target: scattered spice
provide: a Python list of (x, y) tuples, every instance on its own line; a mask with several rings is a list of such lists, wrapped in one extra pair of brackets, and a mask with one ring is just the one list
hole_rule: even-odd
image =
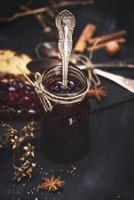
[(34, 121), (30, 121), (29, 123), (22, 128), (19, 134), (18, 134), (17, 130), (13, 128), (10, 124), (4, 123), (2, 123), (2, 128), (3, 128), (5, 132), (4, 133), (0, 138), (0, 146), (1, 148), (5, 146), (7, 143), (11, 144), (13, 151), (13, 160), (14, 176), (14, 180), (17, 180), (15, 181), (19, 182), (21, 181), (23, 177), (27, 177), (31, 178), (33, 170), (33, 169), (36, 165), (36, 163), (34, 161), (34, 156), (35, 147), (30, 144), (30, 142), (27, 143), (22, 149), (23, 149), (23, 153), (20, 154), (20, 147), (22, 142), (28, 137), (35, 137), (39, 128), (38, 123), (37, 123)]
[(19, 182), (21, 181), (23, 177), (27, 177), (31, 178), (33, 169), (36, 165), (36, 163), (32, 160), (34, 157), (34, 146), (33, 146), (29, 143), (23, 147), (24, 152), (19, 159), (15, 160), (17, 159), (14, 160), (14, 164), (13, 166), (15, 170), (14, 175), (14, 181), (15, 179), (18, 183)]
[(76, 167), (75, 165), (71, 164), (67, 170), (67, 174), (68, 173), (74, 176), (75, 176), (75, 172), (77, 168)]
[(66, 182), (59, 177), (56, 178), (55, 176), (51, 176), (50, 178), (43, 178), (44, 182), (39, 185), (38, 184), (38, 189), (45, 190), (51, 192), (52, 191), (56, 191), (63, 188), (65, 183)]
[(106, 97), (107, 93), (107, 92), (106, 88), (105, 88), (101, 86), (102, 87), (96, 87), (92, 88), (89, 90), (88, 95), (91, 96), (95, 97), (99, 102), (100, 100), (101, 102), (102, 98)]
[(39, 129), (38, 123), (34, 121), (31, 121), (23, 127), (20, 131), (19, 134), (17, 130), (13, 128), (10, 124), (2, 122), (2, 125), (1, 125), (4, 131), (4, 133), (0, 138), (0, 146), (1, 148), (8, 144), (11, 144), (13, 150), (19, 147), (22, 142), (28, 137), (32, 137), (32, 138), (36, 136), (37, 132)]

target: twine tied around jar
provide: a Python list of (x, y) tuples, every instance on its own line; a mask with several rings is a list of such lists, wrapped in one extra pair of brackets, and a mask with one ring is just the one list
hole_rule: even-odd
[(48, 111), (52, 111), (53, 106), (52, 105), (47, 95), (44, 90), (42, 83), (42, 75), (38, 72), (35, 73), (34, 78), (35, 76), (35, 80), (34, 82), (25, 74), (21, 68), (17, 65), (17, 67), (22, 73), (29, 83), (33, 86), (35, 91), (39, 98), (42, 104), (44, 109), (45, 109), (46, 113)]
[(99, 76), (94, 72), (94, 65), (92, 61), (93, 56), (96, 45), (101, 41), (100, 37), (99, 39), (97, 39), (94, 43), (92, 47), (92, 49), (89, 55), (89, 57), (85, 56), (87, 55), (81, 54), (75, 54), (77, 53), (72, 54), (71, 58), (73, 62), (73, 58), (76, 62), (79, 62), (84, 65), (85, 65), (85, 66), (88, 71), (88, 79), (93, 83), (95, 87), (99, 86), (101, 83)]
[[(84, 99), (88, 92), (91, 84), (92, 82), (96, 87), (99, 86), (101, 84), (100, 80), (98, 76), (94, 71), (94, 66), (90, 59), (93, 55), (94, 48), (93, 47), (92, 54), (90, 54), (90, 58), (82, 54), (74, 54), (73, 53), (72, 58), (76, 59), (76, 61), (80, 62), (84, 65), (85, 65), (88, 71), (88, 77), (86, 80), (86, 86), (85, 90), (81, 93), (74, 96), (59, 96), (50, 92), (47, 90), (45, 88), (42, 83), (43, 75), (38, 72), (36, 72), (34, 76), (35, 78), (35, 80), (33, 81), (27, 76), (19, 66), (20, 65), (16, 65), (17, 67), (25, 77), (28, 81), (34, 88), (34, 89), (38, 96), (44, 109), (47, 113), (49, 111), (51, 112), (53, 108), (53, 103), (68, 104), (76, 103), (81, 101)], [(80, 70), (79, 69), (74, 67), (70, 67), (77, 71), (78, 70), (80, 74)]]
[(99, 76), (94, 72), (94, 65), (92, 61), (86, 56), (82, 54), (73, 54), (72, 57), (72, 59), (74, 59), (78, 62), (79, 62), (84, 65), (85, 65), (86, 68), (88, 72), (88, 77), (89, 81), (91, 81), (95, 86), (99, 86), (101, 83)]
[[(83, 100), (88, 92), (90, 87), (90, 83), (88, 79), (86, 79), (86, 87), (82, 93), (80, 93), (74, 96), (59, 96), (50, 92), (47, 90), (45, 88), (42, 83), (42, 81), (43, 75), (42, 75), (38, 72), (35, 73), (34, 78), (35, 76), (35, 81), (33, 82), (23, 71), (18, 65), (17, 67), (22, 73), (28, 81), (34, 88), (34, 89), (38, 96), (42, 104), (44, 109), (47, 113), (49, 111), (51, 112), (53, 108), (53, 103), (68, 104), (78, 103), (79, 102)], [(75, 69), (74, 67), (71, 68)], [(76, 70), (78, 70), (77, 68)]]

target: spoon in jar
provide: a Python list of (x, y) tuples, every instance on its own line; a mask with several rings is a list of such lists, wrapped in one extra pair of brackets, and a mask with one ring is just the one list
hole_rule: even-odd
[(62, 60), (62, 75), (63, 85), (63, 89), (65, 89), (67, 88), (68, 76), (68, 67), (71, 53), (72, 49), (72, 36), (75, 25), (75, 19), (74, 15), (70, 12), (66, 10), (63, 10), (57, 15), (56, 20), (56, 25), (58, 29), (59, 34), (59, 38), (58, 47)]

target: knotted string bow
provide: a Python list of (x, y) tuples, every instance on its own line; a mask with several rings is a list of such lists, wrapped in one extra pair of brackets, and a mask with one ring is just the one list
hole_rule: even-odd
[[(52, 93), (45, 89), (45, 88), (42, 83), (42, 75), (38, 72), (35, 73), (35, 80), (34, 82), (23, 72), (21, 68), (17, 66), (17, 67), (23, 74), (30, 84), (34, 87), (35, 91), (37, 94), (46, 112), (48, 111), (52, 111), (53, 107), (52, 102), (56, 103), (65, 104), (70, 104), (79, 102), (84, 99), (86, 95), (89, 90), (90, 86), (88, 79), (86, 81), (86, 88), (82, 92), (77, 94), (77, 95), (68, 96), (66, 93), (65, 96), (61, 96), (57, 94), (57, 95)], [(72, 69), (77, 71), (78, 70), (72, 67)]]

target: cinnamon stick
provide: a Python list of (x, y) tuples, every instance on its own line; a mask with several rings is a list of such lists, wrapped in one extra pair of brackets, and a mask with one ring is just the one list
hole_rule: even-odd
[[(90, 51), (97, 50), (103, 48), (105, 48), (107, 44), (107, 42), (103, 43), (101, 43), (97, 45), (93, 48), (93, 46), (87, 47), (87, 49), (85, 50)], [(114, 41), (118, 43), (118, 44), (122, 44), (126, 42), (126, 39), (124, 38), (118, 38), (114, 40), (111, 40), (111, 42)]]
[(88, 38), (88, 43), (92, 45), (93, 44), (99, 39), (100, 43), (106, 42), (117, 38), (120, 38), (126, 35), (127, 33), (127, 31), (126, 30), (123, 30), (119, 31), (108, 34), (105, 35), (92, 38), (90, 38), (92, 37)]
[(74, 48), (74, 51), (81, 52), (83, 52), (85, 49), (87, 44), (87, 40), (92, 37), (96, 29), (96, 26), (92, 24), (87, 24), (81, 34)]

